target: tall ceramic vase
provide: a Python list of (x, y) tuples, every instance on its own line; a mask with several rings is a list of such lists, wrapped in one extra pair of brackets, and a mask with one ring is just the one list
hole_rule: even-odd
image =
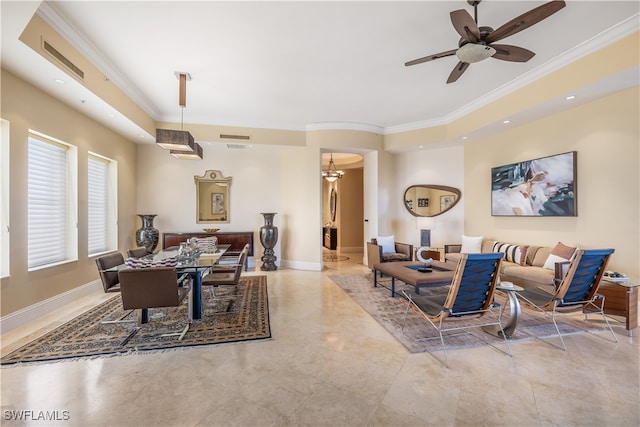
[(158, 229), (154, 228), (153, 221), (157, 214), (138, 214), (142, 221), (142, 227), (136, 231), (136, 242), (138, 246), (144, 246), (149, 253), (153, 252), (157, 246), (159, 239), (159, 233)]
[(260, 229), (260, 241), (264, 248), (264, 253), (262, 257), (263, 265), (261, 266), (261, 270), (266, 271), (273, 271), (278, 269), (275, 263), (277, 258), (274, 254), (274, 248), (278, 239), (278, 228), (273, 225), (273, 219), (276, 213), (260, 213), (263, 215), (265, 223)]

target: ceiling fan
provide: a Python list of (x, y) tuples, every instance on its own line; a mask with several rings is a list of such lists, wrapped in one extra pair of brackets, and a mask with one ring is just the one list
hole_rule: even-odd
[(566, 6), (565, 0), (554, 0), (530, 10), (506, 23), (497, 29), (486, 26), (477, 26), (477, 7), (481, 0), (466, 0), (474, 8), (474, 18), (464, 9), (457, 10), (450, 12), (450, 18), (455, 29), (461, 36), (457, 49), (441, 52), (407, 62), (404, 66), (410, 66), (449, 56), (456, 55), (459, 61), (449, 76), (447, 83), (455, 82), (467, 69), (471, 63), (478, 62), (491, 57), (505, 61), (518, 62), (528, 62), (536, 53), (520, 47), (494, 43), (519, 32), (545, 19)]

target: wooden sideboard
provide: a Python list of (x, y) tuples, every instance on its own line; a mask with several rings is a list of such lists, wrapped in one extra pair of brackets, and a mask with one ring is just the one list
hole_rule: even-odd
[[(254, 255), (254, 232), (217, 232), (213, 233), (199, 232), (188, 233), (190, 232), (171, 232), (162, 234), (162, 248), (165, 249), (170, 247), (179, 246), (181, 242), (183, 242), (193, 237), (202, 238), (214, 236), (217, 237), (219, 244), (228, 244), (231, 246), (226, 253), (235, 254), (239, 254), (247, 243), (249, 246), (249, 257)], [(245, 263), (245, 269), (249, 265)]]
[(605, 297), (604, 312), (608, 314), (621, 316), (625, 318), (625, 328), (630, 337), (633, 331), (638, 325), (638, 287), (628, 287), (618, 283), (610, 282), (605, 280), (601, 280), (600, 285), (597, 292)]

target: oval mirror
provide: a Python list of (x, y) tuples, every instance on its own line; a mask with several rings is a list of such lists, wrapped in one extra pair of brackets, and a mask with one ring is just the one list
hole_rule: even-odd
[(404, 194), (404, 204), (407, 210), (413, 215), (419, 217), (431, 217), (439, 215), (452, 208), (459, 200), (461, 196), (461, 192), (457, 188), (438, 185), (428, 185), (415, 185), (408, 187)]

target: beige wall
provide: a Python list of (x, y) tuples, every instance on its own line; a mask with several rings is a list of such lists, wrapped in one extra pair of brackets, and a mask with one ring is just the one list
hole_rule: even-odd
[[(459, 242), (464, 230), (464, 208), (466, 200), (464, 158), (465, 152), (463, 146), (459, 144), (452, 144), (447, 146), (433, 147), (423, 150), (397, 154), (395, 158), (395, 173), (393, 206), (396, 213), (396, 222), (393, 227), (397, 241), (420, 246), (420, 232), (417, 226), (417, 219), (405, 209), (403, 197), (406, 190), (409, 186), (422, 184), (443, 185), (458, 188), (462, 193), (460, 202), (450, 210), (441, 215), (435, 216), (435, 227), (431, 232), (431, 248), (443, 248), (445, 244)], [(421, 139), (416, 139), (415, 144), (423, 143)]]
[[(11, 276), (1, 280), (1, 312), (5, 315), (63, 293), (97, 279), (97, 272), (94, 259), (87, 256), (87, 158), (89, 150), (118, 161), (118, 186), (119, 246), (122, 251), (131, 244), (128, 232), (134, 227), (136, 195), (136, 150), (134, 144), (87, 117), (78, 111), (58, 101), (10, 73), (2, 69), (1, 97), (2, 101), (2, 117), (10, 122), (10, 228), (11, 232), (10, 262)], [(27, 142), (29, 128), (74, 145), (78, 147), (78, 261), (38, 271), (27, 272), (27, 179)]]
[[(640, 241), (639, 216), (640, 185), (639, 164), (639, 91), (635, 87), (523, 126), (512, 128), (492, 137), (468, 143), (465, 147), (464, 209), (465, 229), (466, 235), (483, 236), (508, 241), (552, 246), (559, 241), (576, 244), (582, 248), (614, 248), (616, 252), (610, 262), (610, 269), (627, 273), (636, 283), (639, 277)], [(490, 168), (497, 166), (567, 152), (577, 150), (577, 193), (578, 217), (491, 217)]]

